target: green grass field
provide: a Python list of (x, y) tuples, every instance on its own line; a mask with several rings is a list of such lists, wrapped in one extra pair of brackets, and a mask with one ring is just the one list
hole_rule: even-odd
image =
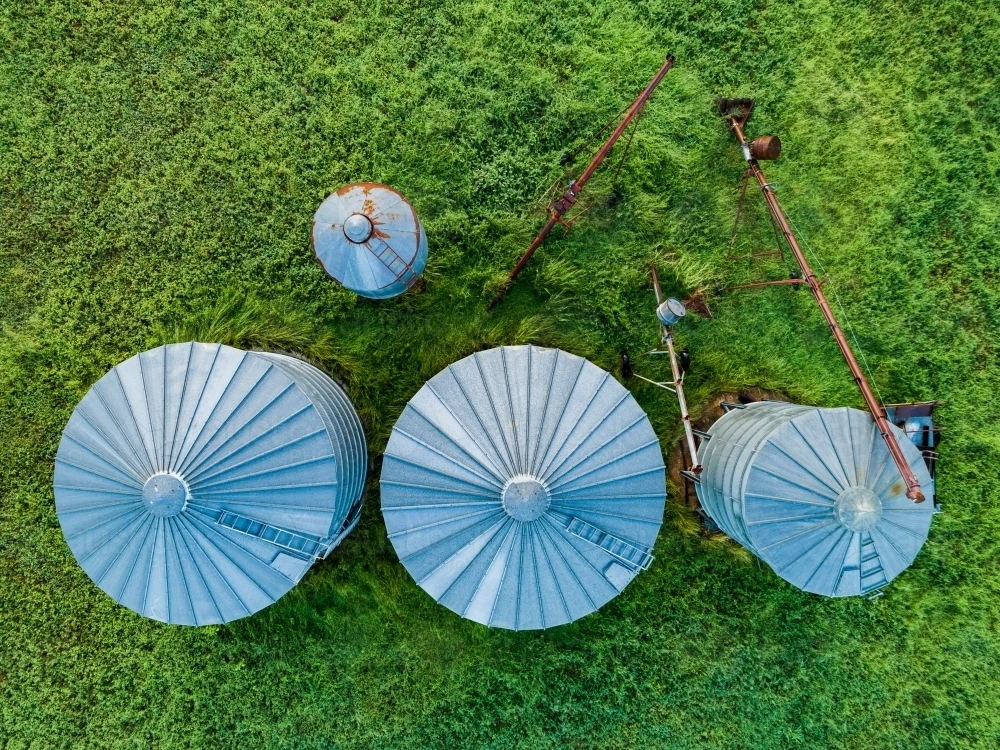
[[(1000, 747), (1000, 359), (1000, 62), (1000, 9), (988, 2), (663, 2), (656, 0), (531, 3), (174, 0), (2, 0), (0, 12), (0, 746), (6, 748), (900, 748)], [(791, 217), (825, 266), (886, 401), (942, 399), (938, 499), (944, 507), (919, 558), (877, 601), (821, 599), (794, 589), (729, 542), (706, 538), (672, 495), (652, 568), (600, 612), (550, 632), (491, 631), (439, 607), (408, 577), (388, 542), (379, 510), (376, 457), (362, 523), (346, 542), (282, 600), (252, 618), (223, 627), (171, 628), (121, 608), (89, 582), (64, 543), (54, 509), (51, 471), (60, 433), (77, 402), (107, 369), (147, 347), (189, 338), (298, 352), (346, 382), (377, 458), (404, 403), (439, 369), (482, 347), (526, 342), (563, 347), (618, 373), (618, 351), (642, 352), (657, 343), (646, 264), (656, 260), (669, 292), (788, 274), (788, 264), (724, 263), (742, 161), (711, 103), (716, 95), (758, 97), (750, 134), (778, 133), (786, 151), (767, 171)], [(860, 398), (809, 294), (779, 288), (712, 299), (716, 320), (685, 319), (677, 334), (695, 360), (688, 387), (695, 411), (722, 390), (760, 385), (811, 404), (860, 406)], [(430, 238), (425, 290), (382, 303), (360, 299), (328, 280), (308, 246), (311, 216), (325, 194), (356, 179), (390, 183), (413, 200)], [(484, 305), (542, 222), (531, 202), (560, 173), (559, 158), (639, 93), (670, 50), (678, 62), (653, 98), (619, 177), (623, 202), (608, 209), (609, 169), (587, 189), (598, 205), (564, 238), (554, 234), (500, 308), (487, 316)], [(667, 452), (680, 436), (671, 395), (632, 383)], [(752, 251), (774, 242), (756, 194), (737, 246)], [(647, 374), (665, 375), (664, 365), (637, 361)]]

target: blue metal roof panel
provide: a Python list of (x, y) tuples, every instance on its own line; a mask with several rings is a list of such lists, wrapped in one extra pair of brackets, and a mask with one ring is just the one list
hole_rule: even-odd
[(318, 556), (325, 555), (340, 539), (351, 513), (358, 509), (367, 460), (361, 426), (346, 396), (333, 381), (308, 364), (280, 355), (245, 352), (221, 345), (189, 343), (159, 347), (122, 362), (97, 382), (76, 408), (65, 428), (57, 455), (54, 482), (57, 514), (65, 537), (78, 562), (102, 590), (140, 614), (170, 623), (199, 625), (226, 622), (251, 614), (276, 600), (294, 585)]
[(597, 609), (621, 591), (648, 563), (662, 519), (665, 497), (665, 471), (659, 445), (645, 414), (627, 391), (607, 373), (582, 358), (557, 350), (523, 346), (482, 351), (451, 365), (428, 382), (410, 401), (394, 428), (386, 451), (381, 479), (382, 508), (390, 538), (406, 569), (432, 597), (462, 616), (487, 625), (515, 629), (539, 629), (570, 622)]
[(825, 409), (762, 401), (725, 414), (708, 432), (712, 436), (702, 453), (704, 471), (696, 490), (704, 508), (727, 533), (767, 562), (779, 575), (803, 590), (828, 596), (860, 595), (884, 586), (913, 562), (927, 536), (933, 513), (934, 486), (919, 451), (898, 428), (892, 428), (929, 501), (918, 505), (905, 498), (905, 487), (870, 414), (849, 408)]
[(397, 192), (389, 187), (375, 183), (357, 183), (343, 187), (325, 199), (315, 214), (312, 230), (312, 242), (317, 258), (330, 276), (357, 294), (374, 299), (385, 299), (399, 295), (416, 284), (427, 262), (428, 250), (426, 235), (411, 205)]

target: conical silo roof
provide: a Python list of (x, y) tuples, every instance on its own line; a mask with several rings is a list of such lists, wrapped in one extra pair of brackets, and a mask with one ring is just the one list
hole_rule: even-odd
[(457, 614), (483, 624), (512, 629), (540, 629), (567, 623), (594, 611), (618, 594), (652, 560), (651, 551), (661, 524), (665, 500), (665, 471), (659, 444), (645, 414), (626, 389), (602, 369), (579, 357), (556, 349), (518, 346), (479, 352), (446, 368), (424, 385), (409, 403), (395, 425), (386, 450), (381, 478), (382, 507), (390, 540), (407, 570), (425, 591)]
[(304, 362), (284, 355), (244, 351), (216, 344), (185, 343), (164, 346), (139, 354), (113, 368), (92, 387), (76, 408), (65, 429), (57, 452), (54, 482), (57, 515), (65, 537), (78, 562), (95, 583), (118, 602), (147, 617), (175, 624), (201, 625), (226, 622), (255, 613), (289, 591), (317, 558), (324, 557), (357, 522), (368, 458), (361, 424), (346, 394), (325, 374)]
[(315, 254), (329, 275), (349, 289), (365, 297), (380, 299), (394, 297), (413, 287), (418, 281), (427, 261), (428, 249), (426, 235), (412, 207), (401, 194), (387, 186), (368, 182), (346, 185), (326, 198), (315, 213), (312, 230), (312, 242)]
[(899, 444), (929, 500), (917, 505), (905, 496), (906, 488), (870, 413), (848, 408), (821, 408), (766, 401), (731, 410), (712, 426), (700, 451), (703, 469), (695, 488), (703, 508), (726, 533), (759, 556), (780, 576), (802, 590), (827, 596), (849, 596), (869, 593), (886, 585), (912, 563), (926, 539), (934, 510), (934, 485), (918, 448), (893, 426)]

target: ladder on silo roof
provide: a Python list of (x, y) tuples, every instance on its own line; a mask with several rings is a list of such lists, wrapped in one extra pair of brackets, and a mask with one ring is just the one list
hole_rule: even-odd
[(403, 281), (404, 285), (409, 289), (416, 285), (420, 277), (412, 270), (412, 266), (408, 263), (385, 241), (381, 239), (382, 245), (382, 249), (378, 252), (369, 245), (367, 245), (371, 253), (399, 280)]
[(870, 532), (863, 532), (861, 536), (861, 565), (860, 570), (862, 594), (873, 593), (888, 583), (880, 558)]
[(654, 558), (649, 550), (622, 539), (575, 516), (570, 518), (566, 526), (568, 532), (604, 550), (609, 554), (625, 563), (632, 569), (648, 570)]
[(257, 538), (311, 560), (324, 558), (333, 546), (330, 539), (319, 539), (270, 525), (266, 523), (227, 511), (221, 511), (215, 523), (243, 534)]

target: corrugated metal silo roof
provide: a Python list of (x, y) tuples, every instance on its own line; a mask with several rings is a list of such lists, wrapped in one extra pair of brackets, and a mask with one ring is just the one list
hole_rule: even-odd
[(883, 587), (912, 563), (927, 537), (934, 510), (934, 485), (918, 449), (896, 428), (897, 439), (929, 500), (917, 505), (905, 496), (906, 488), (870, 414), (850, 408), (827, 409), (774, 402), (756, 402), (728, 412), (712, 426), (700, 452), (704, 469), (696, 486), (703, 507), (725, 532), (767, 562), (778, 575), (803, 590), (827, 596), (861, 595)]
[(404, 565), (422, 588), (454, 612), (485, 625), (514, 629), (539, 629), (567, 623), (598, 609), (617, 594), (652, 560), (651, 551), (661, 524), (665, 499), (665, 471), (659, 444), (645, 414), (625, 388), (603, 370), (580, 357), (552, 349), (518, 345), (480, 352), (449, 366), (424, 385), (407, 406), (393, 430), (385, 455), (381, 479), (382, 508), (389, 536)]
[(189, 343), (161, 346), (120, 363), (96, 383), (77, 406), (64, 431), (56, 459), (54, 484), (57, 515), (66, 539), (80, 565), (101, 589), (137, 613), (168, 623), (198, 625), (227, 622), (256, 612), (289, 591), (317, 558), (325, 556), (357, 522), (368, 457), (360, 421), (343, 391), (321, 371), (289, 356), (239, 350), (216, 344)]
[(383, 299), (399, 295), (416, 284), (427, 262), (428, 250), (426, 235), (412, 207), (401, 194), (389, 187), (375, 183), (356, 183), (341, 188), (326, 198), (315, 213), (312, 230), (312, 242), (316, 256), (329, 275), (349, 289), (365, 297)]

